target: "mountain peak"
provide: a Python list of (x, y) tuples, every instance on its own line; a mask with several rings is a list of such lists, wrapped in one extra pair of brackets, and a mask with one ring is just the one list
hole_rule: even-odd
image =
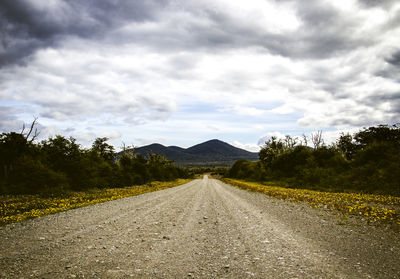
[(196, 145), (209, 144), (224, 145), (231, 145), (227, 143), (218, 139), (212, 139), (207, 141), (206, 141), (202, 143)]

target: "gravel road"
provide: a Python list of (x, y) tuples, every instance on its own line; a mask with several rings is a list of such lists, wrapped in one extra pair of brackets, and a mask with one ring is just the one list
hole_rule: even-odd
[(307, 205), (278, 200), (261, 194), (244, 191), (206, 177), (174, 188), (72, 210), (0, 228), (0, 278), (325, 278), (400, 278), (400, 233), (389, 228), (370, 226), (357, 217), (343, 220), (334, 212), (322, 209), (310, 209)]

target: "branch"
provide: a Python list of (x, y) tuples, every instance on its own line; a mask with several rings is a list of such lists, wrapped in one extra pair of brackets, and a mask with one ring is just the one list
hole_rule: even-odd
[[(32, 132), (33, 129), (35, 125), (38, 118), (36, 117), (34, 117), (34, 121), (32, 123), (29, 131), (25, 138), (27, 139), (25, 140), (27, 140)], [(37, 134), (37, 129), (35, 129), (35, 133), (34, 137), (35, 137), (39, 134)]]
[(39, 133), (36, 127), (35, 130), (34, 134), (29, 142), (31, 143), (40, 135), (40, 131)]
[(20, 133), (22, 135), (24, 135), (25, 125), (25, 123), (23, 123), (23, 125), (22, 129)]
[(311, 133), (311, 139), (313, 143), (315, 149), (317, 149), (323, 145), (324, 143), (323, 144), (322, 134), (322, 130), (318, 130), (316, 134)]

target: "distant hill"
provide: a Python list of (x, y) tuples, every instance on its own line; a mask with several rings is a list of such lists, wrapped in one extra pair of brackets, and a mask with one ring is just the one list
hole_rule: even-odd
[(225, 142), (215, 139), (192, 146), (186, 149), (181, 147), (173, 146), (166, 147), (166, 146), (159, 144), (153, 144), (141, 147), (135, 148), (135, 152), (146, 157), (150, 153), (154, 153), (162, 155), (169, 159), (174, 161), (176, 165), (189, 166), (229, 166), (239, 159), (245, 159), (251, 161), (258, 160), (258, 153), (247, 151), (233, 146)]

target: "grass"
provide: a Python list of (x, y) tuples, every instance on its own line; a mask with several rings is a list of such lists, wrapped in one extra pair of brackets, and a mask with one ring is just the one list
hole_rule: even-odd
[(319, 191), (304, 189), (300, 189), (286, 188), (277, 186), (273, 186), (233, 179), (223, 178), (222, 181), (242, 189), (264, 193), (272, 197), (280, 199), (301, 202), (306, 202), (312, 207), (338, 210), (346, 216), (350, 214), (355, 215), (362, 216), (372, 223), (387, 223), (400, 225), (400, 197), (385, 195), (380, 195), (353, 193), (336, 193)]
[(0, 225), (3, 225), (18, 222), (72, 209), (123, 198), (161, 190), (181, 185), (190, 181), (190, 179), (180, 179), (170, 182), (152, 182), (151, 185), (144, 185), (121, 188), (95, 189), (82, 192), (71, 192), (63, 196), (47, 197), (43, 197), (39, 195), (0, 195)]

